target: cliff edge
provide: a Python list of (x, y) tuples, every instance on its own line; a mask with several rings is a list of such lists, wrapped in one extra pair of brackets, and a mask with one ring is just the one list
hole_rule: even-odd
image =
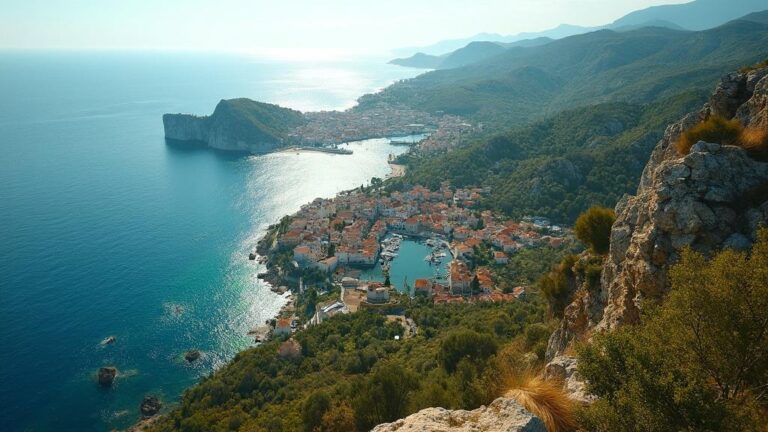
[(163, 114), (165, 137), (168, 141), (204, 145), (219, 150), (264, 153), (286, 146), (290, 144), (290, 132), (308, 121), (301, 112), (266, 103), (258, 102), (248, 99), (220, 100), (211, 116), (197, 116), (185, 114)]
[(643, 172), (637, 192), (634, 196), (624, 196), (616, 206), (616, 220), (611, 230), (610, 251), (603, 263), (599, 284), (577, 281), (572, 303), (565, 308), (563, 320), (550, 339), (547, 351), (548, 361), (563, 354), (573, 340), (586, 339), (594, 331), (608, 330), (624, 323), (634, 323), (639, 320), (644, 300), (662, 298), (668, 290), (667, 274), (669, 266), (677, 261), (683, 248), (690, 247), (704, 254), (710, 254), (724, 248), (748, 249), (755, 240), (757, 227), (768, 222), (768, 163), (757, 160), (741, 147), (699, 141), (684, 156), (677, 153), (676, 144), (682, 133), (713, 116), (739, 120), (742, 126), (760, 130), (768, 130), (768, 67), (733, 73), (723, 76), (709, 101), (699, 112), (691, 113), (667, 128), (662, 139), (655, 148)]

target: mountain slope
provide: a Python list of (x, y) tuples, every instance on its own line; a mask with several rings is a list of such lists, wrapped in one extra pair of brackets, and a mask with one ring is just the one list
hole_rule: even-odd
[(507, 43), (502, 43), (482, 41), (472, 42), (461, 48), (444, 55), (436, 56), (423, 53), (419, 53), (407, 58), (400, 58), (392, 60), (388, 63), (402, 66), (429, 69), (450, 69), (464, 66), (481, 61), (502, 53), (507, 49), (515, 47), (531, 47), (543, 45), (552, 41), (553, 39), (542, 37), (532, 39), (527, 39), (515, 42)]
[[(558, 39), (605, 29), (620, 31), (628, 31), (646, 27), (660, 27), (678, 30), (703, 30), (713, 28), (750, 13), (768, 9), (768, 4), (763, 0), (697, 0), (690, 3), (656, 6), (632, 12), (609, 24), (591, 27), (586, 27), (563, 24), (552, 29), (540, 32), (530, 32), (507, 36), (491, 33), (482, 33), (469, 38), (444, 41), (429, 47), (418, 49), (411, 57), (394, 59), (391, 63), (410, 67), (434, 69), (456, 67), (458, 65), (444, 66), (435, 57), (446, 57), (457, 50), (465, 48), (471, 43), (482, 42), (494, 42), (502, 45), (527, 40), (535, 40), (541, 38)], [(399, 50), (399, 52), (410, 52), (407, 50)], [(423, 61), (428, 57), (430, 61)], [(467, 62), (460, 65), (471, 64)]]
[(655, 20), (663, 20), (690, 30), (702, 30), (714, 27), (752, 12), (768, 9), (768, 4), (763, 0), (698, 0), (682, 4), (654, 6), (628, 14), (612, 23), (611, 28), (636, 25)]
[(495, 125), (512, 125), (521, 124), (569, 108), (609, 101), (648, 102), (694, 87), (703, 90), (724, 71), (753, 63), (768, 56), (768, 25), (761, 21), (768, 19), (768, 12), (760, 12), (716, 28), (699, 32), (678, 31), (661, 28), (643, 28), (627, 32), (604, 30), (557, 40), (537, 47), (515, 47), (483, 61), (455, 69), (433, 71), (396, 84), (375, 95), (367, 95), (360, 99), (361, 105), (387, 101), (431, 112), (441, 111), (466, 116)]

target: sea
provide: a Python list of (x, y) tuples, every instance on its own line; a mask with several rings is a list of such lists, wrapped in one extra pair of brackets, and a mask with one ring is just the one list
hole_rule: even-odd
[[(0, 51), (0, 368), (0, 431), (101, 431), (126, 428), (137, 420), (144, 395), (158, 395), (167, 408), (177, 401), (184, 390), (222, 366), (238, 352), (255, 344), (246, 332), (274, 315), (285, 301), (255, 276), (264, 268), (246, 257), (268, 226), (316, 197), (329, 197), (388, 174), (387, 156), (405, 151), (381, 139), (345, 144), (354, 155), (278, 153), (254, 156), (167, 145), (163, 138), (162, 113), (210, 114), (220, 99), (246, 97), (302, 110), (348, 109), (357, 98), (400, 79), (416, 76), (420, 71), (387, 65), (384, 58), (318, 62), (277, 62), (245, 55), (153, 52), (46, 52)], [(95, 375), (101, 366), (116, 366), (119, 375), (111, 389), (98, 386)], [(189, 365), (182, 355), (193, 348), (202, 351), (202, 359)], [(110, 335), (117, 339), (114, 344), (101, 344)]]

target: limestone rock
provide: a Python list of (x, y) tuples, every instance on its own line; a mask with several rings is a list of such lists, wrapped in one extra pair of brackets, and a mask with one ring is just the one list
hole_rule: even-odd
[(570, 356), (557, 356), (545, 366), (544, 377), (547, 380), (559, 381), (563, 383), (563, 387), (569, 397), (574, 400), (585, 404), (593, 402), (597, 398), (593, 395), (590, 395), (586, 390), (586, 384), (581, 378), (578, 373), (577, 366), (577, 358)]
[(153, 416), (159, 412), (162, 406), (162, 405), (158, 398), (150, 395), (151, 396), (145, 396), (140, 406), (140, 410), (142, 417), (149, 417)]
[(431, 431), (454, 432), (474, 432), (478, 431), (491, 432), (547, 432), (544, 423), (512, 399), (504, 398), (498, 398), (489, 405), (471, 411), (461, 410), (448, 410), (441, 408), (427, 408), (409, 416), (391, 423), (382, 424), (375, 427), (371, 432), (416, 432)]
[(101, 367), (98, 372), (98, 382), (101, 386), (105, 387), (109, 387), (112, 385), (117, 374), (117, 369), (113, 367)]
[(768, 128), (768, 67), (745, 73), (731, 73), (722, 78), (710, 100), (699, 112), (689, 114), (667, 128), (663, 137), (654, 149), (644, 169), (635, 196), (624, 196), (616, 205), (617, 218), (612, 228), (610, 250), (602, 270), (599, 287), (587, 290), (582, 287), (575, 292), (573, 301), (564, 311), (565, 317), (548, 342), (547, 361), (562, 354), (573, 341), (587, 338), (596, 331), (611, 329), (624, 323), (638, 322), (644, 299), (663, 297), (669, 289), (667, 275), (669, 267), (677, 261), (683, 248), (689, 247), (707, 255), (724, 248), (745, 249), (749, 247), (759, 226), (768, 222), (768, 164), (752, 158), (740, 147), (703, 142), (695, 143), (687, 155), (678, 156), (675, 145), (681, 134), (712, 115), (738, 119), (746, 127)]

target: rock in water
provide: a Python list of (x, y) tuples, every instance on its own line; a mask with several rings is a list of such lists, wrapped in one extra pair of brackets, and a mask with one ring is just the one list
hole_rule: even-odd
[(249, 253), (249, 260), (255, 260), (256, 258), (256, 254), (254, 253)]
[(200, 358), (201, 354), (198, 350), (191, 350), (187, 352), (186, 353), (184, 357), (190, 363), (195, 361)]
[(375, 427), (371, 432), (405, 432), (428, 431), (459, 432), (473, 432), (477, 431), (492, 432), (547, 432), (543, 421), (526, 410), (511, 398), (498, 398), (487, 407), (483, 406), (473, 411), (457, 410), (453, 411), (442, 408), (427, 408), (409, 416), (391, 423), (382, 424)]
[(101, 386), (106, 387), (110, 387), (115, 379), (117, 373), (117, 369), (113, 367), (101, 367), (98, 372), (98, 381)]
[(140, 412), (143, 417), (149, 417), (153, 416), (159, 412), (162, 406), (161, 402), (159, 400), (156, 396), (145, 396), (140, 406)]

